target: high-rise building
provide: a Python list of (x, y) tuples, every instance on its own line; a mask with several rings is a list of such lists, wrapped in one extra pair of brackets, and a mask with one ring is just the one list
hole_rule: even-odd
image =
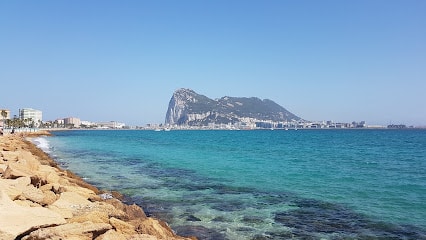
[(22, 120), (28, 119), (32, 122), (38, 127), (42, 120), (42, 111), (30, 108), (22, 108), (24, 109), (20, 109), (20, 111), (19, 115)]

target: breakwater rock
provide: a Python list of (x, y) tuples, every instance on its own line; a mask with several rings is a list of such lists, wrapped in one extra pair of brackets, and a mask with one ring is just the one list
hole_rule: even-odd
[(114, 194), (104, 194), (95, 187), (87, 183), (71, 172), (60, 169), (57, 165), (48, 155), (20, 136), (14, 135), (0, 136), (0, 239), (10, 240), (15, 239), (31, 240), (42, 239), (84, 239), (97, 240), (120, 239), (161, 239), (174, 240), (195, 239), (177, 236), (166, 223), (154, 218), (147, 217), (142, 209), (136, 205), (126, 205), (118, 199), (114, 198)]

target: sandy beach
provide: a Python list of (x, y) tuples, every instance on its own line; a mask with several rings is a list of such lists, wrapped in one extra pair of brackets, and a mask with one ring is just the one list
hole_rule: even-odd
[[(127, 205), (120, 201), (120, 193), (106, 193), (87, 183), (71, 172), (60, 169), (56, 163), (45, 153), (30, 142), (25, 140), (25, 136), (16, 134), (12, 135), (0, 136), (0, 239), (22, 239), (26, 240), (41, 239), (91, 239), (100, 240), (115, 239), (196, 239), (177, 236), (168, 226), (165, 222), (146, 216), (143, 210), (137, 205)], [(46, 131), (38, 134), (48, 134)]]

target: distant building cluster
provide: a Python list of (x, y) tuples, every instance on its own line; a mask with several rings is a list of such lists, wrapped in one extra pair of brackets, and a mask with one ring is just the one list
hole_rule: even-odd
[(390, 125), (386, 126), (380, 125), (369, 125), (364, 121), (359, 122), (355, 121), (349, 123), (329, 121), (322, 121), (312, 122), (303, 120), (299, 121), (279, 122), (261, 120), (257, 120), (249, 119), (251, 120), (244, 119), (244, 121), (242, 122), (223, 124), (219, 124), (211, 123), (207, 125), (203, 126), (170, 125), (156, 124), (149, 124), (145, 129), (190, 129), (197, 129), (240, 130), (268, 129), (282, 129), (286, 130), (291, 129), (387, 129), (399, 129), (410, 128), (405, 125)]
[(72, 128), (95, 129), (123, 129), (128, 128), (125, 123), (115, 122), (117, 121), (101, 122), (96, 123), (88, 121), (82, 121), (78, 118), (74, 117), (60, 118), (53, 121), (43, 121), (43, 114), (41, 110), (30, 108), (23, 108), (18, 110), (18, 114), (12, 116), (11, 111), (7, 109), (0, 109), (1, 114), (0, 123), (0, 127), (4, 129), (11, 129), (34, 128)]
[(48, 121), (45, 123), (45, 127), (48, 128), (70, 128), (91, 129), (123, 129), (127, 128), (126, 124), (114, 121), (106, 122), (98, 122), (82, 121), (81, 119), (74, 117), (68, 117), (66, 118), (61, 119), (57, 119), (54, 121)]
[(23, 108), (18, 110), (18, 115), (13, 115), (13, 118), (11, 112), (11, 111), (7, 109), (0, 109), (1, 117), (0, 126), (3, 128), (31, 128), (40, 127), (42, 124), (42, 111), (30, 108)]
[(73, 117), (59, 118), (53, 121), (43, 121), (43, 114), (41, 110), (30, 108), (25, 108), (19, 109), (17, 115), (13, 115), (9, 109), (0, 109), (1, 114), (0, 123), (0, 127), (4, 129), (29, 128), (65, 128), (88, 129), (143, 129), (160, 130), (183, 129), (213, 129), (236, 130), (267, 129), (349, 129), (372, 128), (404, 129), (409, 127), (402, 124), (392, 124), (387, 126), (377, 125), (367, 125), (365, 121), (346, 123), (341, 122), (325, 121), (313, 122), (302, 120), (298, 121), (278, 122), (254, 119), (255, 118), (243, 118), (240, 122), (224, 124), (220, 124), (210, 123), (204, 126), (167, 125), (161, 124), (149, 124), (145, 127), (130, 127), (123, 123), (115, 121), (99, 122), (84, 121), (79, 118)]
[(365, 121), (348, 123), (328, 121), (312, 122), (304, 120), (295, 121), (297, 120), (281, 122), (262, 120), (251, 118), (240, 118), (241, 122), (222, 124), (210, 123), (205, 126), (193, 126), (171, 125), (167, 125), (166, 128), (179, 129), (232, 129), (238, 129), (242, 130), (249, 129), (332, 129), (355, 128), (385, 128), (385, 126), (374, 125), (367, 125)]
[[(337, 122), (329, 121), (313, 122), (302, 120), (298, 121), (278, 122), (265, 120), (261, 120), (250, 118), (244, 118), (243, 121), (234, 123), (223, 124), (210, 123), (205, 126), (192, 126), (172, 125), (168, 125), (164, 127), (175, 129), (236, 129), (242, 130), (259, 129), (335, 129), (358, 128), (385, 128), (384, 126), (380, 126), (376, 125), (372, 126), (367, 125), (365, 121), (348, 123)], [(149, 125), (148, 127), (154, 126), (159, 127), (155, 125)]]

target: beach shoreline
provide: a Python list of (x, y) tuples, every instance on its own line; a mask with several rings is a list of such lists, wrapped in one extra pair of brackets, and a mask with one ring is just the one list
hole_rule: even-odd
[(70, 171), (61, 169), (55, 161), (46, 153), (25, 138), (52, 135), (46, 131), (28, 133), (10, 134), (0, 137), (0, 239), (93, 239), (99, 240), (116, 239), (197, 239), (194, 237), (188, 238), (177, 236), (165, 222), (151, 217), (147, 217), (142, 208), (136, 205), (126, 205), (120, 198), (121, 194), (113, 192), (103, 192)]

